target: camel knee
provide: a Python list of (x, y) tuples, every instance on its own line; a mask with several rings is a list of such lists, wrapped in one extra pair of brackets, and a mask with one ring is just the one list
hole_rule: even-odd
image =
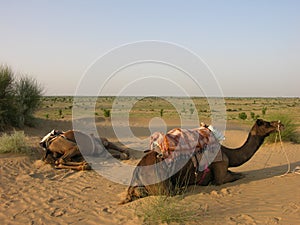
[(125, 199), (118, 204), (120, 205), (125, 204), (133, 201), (140, 198), (147, 197), (149, 194), (145, 187), (143, 186), (133, 186), (135, 187), (130, 186), (128, 189), (127, 194)]

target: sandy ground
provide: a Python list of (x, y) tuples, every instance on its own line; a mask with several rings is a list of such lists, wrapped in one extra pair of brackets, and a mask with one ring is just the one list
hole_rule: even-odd
[[(149, 197), (124, 205), (117, 205), (125, 194), (126, 186), (111, 181), (101, 176), (94, 171), (83, 171), (79, 172), (64, 170), (56, 170), (39, 160), (40, 154), (37, 147), (37, 153), (31, 156), (5, 154), (0, 156), (0, 218), (1, 224), (133, 224), (144, 224), (140, 209), (141, 205), (146, 205), (156, 197)], [(190, 187), (186, 195), (177, 199), (183, 207), (188, 207), (192, 210), (199, 209), (199, 214), (195, 220), (186, 223), (191, 224), (299, 224), (300, 218), (300, 174), (290, 173), (284, 176), (278, 176), (285, 173), (287, 169), (287, 163), (280, 145), (269, 144), (271, 145), (263, 145), (251, 160), (245, 164), (232, 170), (245, 173), (246, 177), (238, 181), (220, 186)], [(27, 129), (26, 133), (30, 136), (32, 143), (37, 145), (40, 136), (50, 131), (48, 127), (66, 130), (71, 127), (69, 123), (49, 122), (38, 128)], [(227, 139), (224, 144), (230, 147), (237, 147), (245, 141), (249, 127), (245, 128), (229, 127), (226, 135)], [(284, 146), (291, 164), (291, 170), (300, 165), (299, 145), (284, 142)], [(127, 164), (136, 164), (143, 153), (132, 154), (133, 158), (128, 160)], [(140, 137), (147, 137), (147, 128), (136, 128), (135, 133), (140, 133)], [(106, 137), (112, 140), (116, 140), (109, 129), (103, 127)], [(128, 140), (129, 145), (132, 140)]]

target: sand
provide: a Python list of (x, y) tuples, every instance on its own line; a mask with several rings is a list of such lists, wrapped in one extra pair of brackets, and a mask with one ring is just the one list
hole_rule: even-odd
[[(66, 170), (57, 170), (39, 160), (41, 155), (37, 147), (37, 153), (30, 156), (10, 154), (0, 155), (0, 218), (1, 224), (115, 224), (143, 224), (143, 217), (140, 208), (142, 204), (146, 205), (152, 200), (159, 197), (149, 197), (124, 205), (118, 205), (125, 193), (126, 186), (111, 181), (101, 176), (94, 171), (82, 171), (78, 172)], [(195, 187), (189, 187), (187, 194), (179, 198), (175, 197), (183, 207), (188, 207), (192, 210), (199, 209), (199, 215), (193, 220), (186, 223), (191, 224), (299, 224), (300, 218), (300, 175), (296, 173), (290, 173), (284, 176), (278, 176), (285, 173), (287, 169), (287, 162), (279, 144), (265, 144), (258, 151), (252, 159), (242, 166), (233, 169), (233, 171), (244, 173), (246, 177), (235, 182), (219, 186)], [(249, 127), (245, 128), (229, 128), (226, 134), (226, 140), (224, 144), (230, 147), (237, 147), (245, 141)], [(67, 129), (70, 124), (59, 124), (51, 121), (52, 124), (46, 124), (42, 127), (26, 129), (26, 133), (31, 139), (32, 145), (37, 145), (40, 137), (52, 128)], [(296, 166), (300, 166), (300, 160), (299, 145), (284, 143), (283, 145), (290, 161), (292, 171)], [(133, 159), (128, 160), (127, 164), (136, 164), (143, 153), (133, 154)], [(146, 130), (137, 127), (137, 133), (141, 133), (141, 137), (147, 136), (147, 132), (141, 132)], [(107, 130), (106, 137), (114, 141), (115, 137)]]

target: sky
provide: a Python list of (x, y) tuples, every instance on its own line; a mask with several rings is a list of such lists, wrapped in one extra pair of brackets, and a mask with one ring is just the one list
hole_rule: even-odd
[[(162, 95), (175, 95), (176, 88), (187, 89), (188, 95), (209, 94), (208, 86), (214, 85), (224, 96), (237, 97), (300, 97), (299, 85), (300, 81), (300, 0), (257, 0), (199, 1), (153, 0), (149, 1), (139, 0), (134, 1), (68, 0), (0, 0), (0, 64), (9, 65), (16, 73), (29, 75), (37, 79), (45, 89), (45, 95), (76, 95), (88, 73), (98, 77), (97, 81), (92, 77), (86, 87), (89, 95), (89, 86), (102, 94), (119, 94), (127, 88), (138, 91), (131, 94), (141, 93), (147, 89)], [(127, 67), (118, 61), (118, 53), (123, 54), (125, 64), (135, 54), (130, 47), (124, 55), (123, 47), (149, 40), (164, 43), (162, 47), (142, 47), (137, 51), (144, 57), (147, 51), (153, 50), (154, 54), (149, 59), (159, 61), (161, 55), (166, 54), (164, 65), (149, 67), (149, 62)], [(192, 78), (178, 69), (182, 65), (191, 68), (192, 55), (199, 57), (199, 63), (208, 68), (204, 73), (201, 69), (193, 75), (202, 86), (199, 91)], [(110, 52), (114, 53), (109, 62), (104, 65), (126, 69), (114, 73), (113, 79), (106, 81), (112, 74), (106, 73), (99, 60), (105, 59)], [(173, 51), (163, 49), (170, 44), (181, 62), (172, 67), (168, 60), (172, 58)], [(183, 48), (190, 54), (188, 57), (178, 56)], [(212, 76), (215, 83), (206, 83), (205, 76)], [(103, 89), (103, 83), (108, 84)]]

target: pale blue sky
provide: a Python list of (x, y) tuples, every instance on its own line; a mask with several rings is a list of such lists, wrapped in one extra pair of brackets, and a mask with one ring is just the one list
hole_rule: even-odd
[(176, 43), (189, 49), (201, 57), (209, 66), (214, 73), (222, 89), (225, 96), (300, 96), (299, 86), (300, 76), (300, 1), (257, 0), (241, 1), (172, 1), (166, 0), (136, 1), (56, 0), (48, 1), (38, 0), (32, 1), (0, 0), (0, 63), (8, 64), (16, 71), (27, 73), (31, 75), (44, 85), (47, 95), (73, 95), (81, 77), (94, 60), (111, 49), (124, 44), (144, 40), (159, 40)]

